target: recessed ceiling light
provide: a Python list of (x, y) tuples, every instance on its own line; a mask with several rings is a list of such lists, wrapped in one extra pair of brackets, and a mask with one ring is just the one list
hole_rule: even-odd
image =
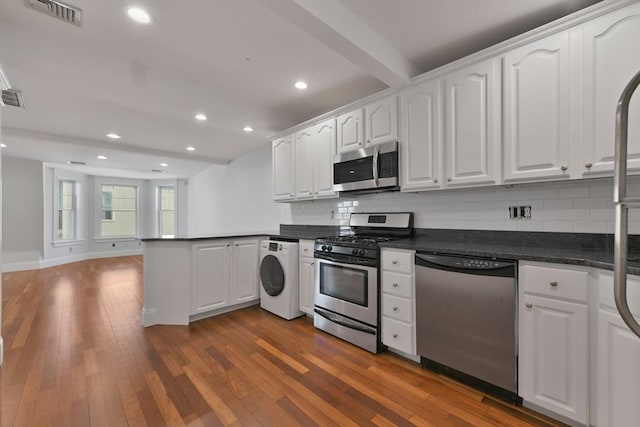
[(204, 121), (207, 120), (207, 116), (206, 115), (202, 113), (199, 113), (195, 115), (195, 119), (200, 121)]
[(168, 165), (169, 164), (162, 162), (164, 163), (160, 163), (160, 166), (163, 167), (167, 167)]
[(8, 146), (6, 144), (2, 143), (0, 143), (0, 147), (2, 148), (6, 148)]
[(246, 126), (242, 129), (246, 132), (253, 132), (254, 129), (250, 126)]
[(303, 90), (307, 88), (308, 86), (306, 82), (302, 81), (298, 81), (293, 85), (298, 89)]
[(110, 133), (106, 135), (108, 137), (112, 139), (119, 139), (123, 138), (119, 135), (115, 133)]
[(193, 146), (189, 146), (185, 148), (187, 149), (185, 150), (190, 151), (195, 151), (195, 148)]
[(106, 156), (102, 155), (98, 155), (96, 158), (100, 160), (104, 160), (109, 159)]
[(126, 10), (127, 15), (133, 20), (139, 23), (146, 24), (151, 23), (151, 16), (148, 12), (141, 8), (137, 7), (131, 7)]

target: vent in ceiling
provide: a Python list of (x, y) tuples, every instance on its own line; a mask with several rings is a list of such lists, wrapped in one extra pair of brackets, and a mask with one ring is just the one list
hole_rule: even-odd
[(157, 169), (153, 169), (150, 171), (157, 173), (162, 173), (165, 171)]
[(81, 9), (55, 0), (24, 0), (26, 6), (33, 9), (58, 19), (65, 22), (70, 23), (79, 27), (81, 25), (82, 13)]
[(86, 165), (86, 162), (77, 161), (73, 161), (69, 160), (68, 162), (67, 160), (67, 164), (72, 165)]
[(21, 108), (25, 108), (24, 98), (22, 92), (18, 90), (10, 89), (2, 90), (2, 105), (11, 106)]

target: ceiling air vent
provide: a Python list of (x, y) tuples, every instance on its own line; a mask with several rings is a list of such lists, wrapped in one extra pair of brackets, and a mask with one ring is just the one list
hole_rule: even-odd
[(68, 162), (67, 160), (67, 164), (72, 165), (86, 165), (86, 162), (77, 161), (73, 161), (69, 160)]
[(163, 170), (155, 169), (151, 169), (152, 172), (158, 173), (162, 173), (164, 172)]
[(68, 23), (70, 23), (79, 26), (81, 25), (82, 13), (81, 9), (55, 0), (24, 0), (26, 6)]
[(18, 90), (10, 89), (2, 90), (2, 105), (11, 106), (21, 108), (25, 108), (24, 98), (22, 92)]

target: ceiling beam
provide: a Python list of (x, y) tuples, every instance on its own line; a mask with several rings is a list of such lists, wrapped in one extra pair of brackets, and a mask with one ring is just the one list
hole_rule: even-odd
[(338, 0), (262, 0), (262, 3), (283, 18), (297, 26), (314, 38), (352, 62), (359, 66), (366, 72), (391, 87), (396, 88), (401, 87), (409, 83), (411, 77), (419, 74), (420, 70), (386, 40), (361, 21), (354, 13)]

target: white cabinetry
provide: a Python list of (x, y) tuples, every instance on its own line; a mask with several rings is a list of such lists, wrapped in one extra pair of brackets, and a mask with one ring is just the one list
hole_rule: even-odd
[(531, 180), (542, 178), (569, 178), (570, 129), (569, 52), (569, 32), (562, 32), (513, 50), (506, 54), (504, 60), (505, 74), (504, 78), (505, 96), (504, 127), (505, 131), (504, 142), (505, 161), (504, 166), (504, 181)]
[(314, 158), (313, 135), (313, 128), (308, 128), (295, 133), (295, 173), (294, 177), (295, 185), (295, 198), (299, 200), (313, 198), (314, 194), (314, 175), (313, 170)]
[(410, 191), (425, 190), (439, 187), (439, 183), (441, 167), (442, 133), (442, 122), (441, 80), (432, 80), (404, 90), (400, 95), (401, 139), (400, 137), (401, 191)]
[(357, 109), (357, 110), (341, 115), (337, 117), (337, 142), (340, 153), (359, 149), (364, 147), (364, 140), (363, 109)]
[(335, 196), (336, 194), (333, 190), (333, 156), (335, 152), (336, 135), (335, 130), (335, 119), (330, 119), (295, 133), (295, 198), (299, 200)]
[(230, 300), (231, 304), (238, 303), (243, 303), (259, 299), (259, 240), (255, 239), (234, 240), (232, 250), (232, 267)]
[[(598, 280), (599, 294), (597, 349), (597, 427), (623, 427), (637, 425), (640, 419), (640, 406), (636, 398), (640, 395), (640, 339), (629, 330), (617, 312), (613, 295), (613, 277), (611, 272), (600, 271)], [(627, 281), (628, 291), (627, 295), (631, 310), (636, 317), (640, 317), (640, 277), (629, 276)]]
[(294, 179), (293, 175), (294, 171), (293, 164), (293, 141), (294, 135), (291, 135), (272, 141), (272, 163), (273, 169), (272, 173), (273, 179), (273, 197), (275, 201), (282, 201), (293, 200), (294, 196)]
[(313, 128), (314, 159), (313, 163), (314, 169), (314, 195), (316, 198), (327, 197), (333, 197), (337, 195), (333, 190), (333, 158), (336, 153), (336, 132), (335, 119), (329, 119), (317, 124)]
[(299, 253), (299, 309), (309, 316), (313, 317), (314, 303), (315, 261), (313, 257), (314, 240), (300, 240), (299, 245), (300, 250)]
[(339, 152), (342, 153), (362, 148), (395, 140), (398, 138), (398, 119), (397, 96), (395, 95), (370, 103), (361, 108), (339, 116), (337, 119), (337, 143)]
[(258, 273), (259, 251), (259, 239), (240, 239), (238, 240), (215, 240), (204, 243), (194, 243), (192, 247), (192, 305), (191, 314), (196, 315), (240, 304), (253, 303), (259, 299), (259, 277)]
[(500, 162), (500, 64), (497, 59), (490, 59), (451, 73), (445, 77), (446, 109), (446, 186), (464, 186), (482, 184), (493, 184), (498, 182)]
[(578, 269), (564, 268), (554, 265), (529, 262), (521, 262), (519, 269), (519, 393), (525, 401), (525, 405), (529, 403), (549, 410), (575, 421), (586, 424), (588, 419), (588, 379), (589, 375), (588, 362), (588, 291), (589, 273)]
[[(637, 45), (640, 38), (640, 4), (636, 4), (609, 14), (596, 18), (584, 26), (584, 132), (583, 157), (586, 172), (613, 172), (615, 124), (616, 105), (624, 88), (630, 80), (640, 69), (640, 50)], [(637, 92), (631, 103), (629, 117), (628, 150), (629, 156), (628, 169), (640, 169), (640, 97)]]
[(390, 249), (383, 248), (381, 251), (382, 267), (381, 279), (382, 299), (381, 305), (382, 311), (381, 321), (382, 329), (382, 342), (389, 347), (411, 356), (415, 356), (416, 352), (415, 343), (415, 328), (414, 251)]
[(398, 122), (397, 95), (392, 96), (370, 104), (365, 107), (365, 144), (369, 146), (397, 140), (398, 136), (397, 127)]
[(229, 294), (231, 270), (231, 242), (226, 240), (216, 240), (205, 243), (197, 243), (192, 246), (192, 268), (193, 272), (192, 295), (192, 309), (191, 314), (198, 314), (220, 308), (229, 305)]

